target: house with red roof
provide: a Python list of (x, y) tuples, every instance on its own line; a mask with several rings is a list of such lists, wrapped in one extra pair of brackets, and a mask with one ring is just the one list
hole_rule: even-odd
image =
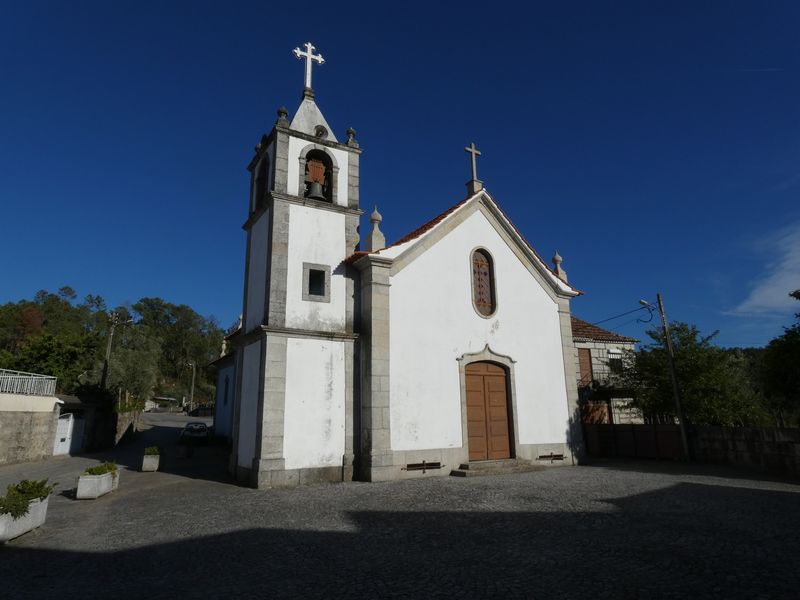
[(632, 406), (632, 393), (622, 385), (620, 377), (626, 362), (626, 354), (635, 351), (636, 339), (620, 335), (582, 320), (572, 315), (572, 332), (577, 354), (578, 390), (582, 421), (589, 424), (629, 424), (644, 423), (643, 416), (640, 410)]

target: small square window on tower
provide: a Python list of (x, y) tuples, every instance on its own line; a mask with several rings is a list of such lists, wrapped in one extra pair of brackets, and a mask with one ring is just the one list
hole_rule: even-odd
[(330, 302), (330, 266), (311, 263), (303, 263), (303, 290), (302, 299), (306, 301), (326, 302)]

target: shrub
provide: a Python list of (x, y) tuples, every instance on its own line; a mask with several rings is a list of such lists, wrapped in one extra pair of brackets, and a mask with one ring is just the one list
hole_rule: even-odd
[(17, 519), (27, 514), (30, 501), (37, 499), (44, 500), (51, 494), (56, 485), (48, 485), (48, 479), (36, 481), (23, 480), (16, 484), (8, 485), (6, 496), (0, 497), (0, 514), (10, 514), (13, 519)]
[(86, 475), (103, 475), (107, 473), (113, 473), (115, 477), (118, 469), (117, 466), (114, 462), (107, 462), (100, 465), (86, 469), (83, 474)]
[(162, 453), (161, 448), (158, 446), (152, 446), (145, 448), (144, 453), (146, 455), (161, 455)]

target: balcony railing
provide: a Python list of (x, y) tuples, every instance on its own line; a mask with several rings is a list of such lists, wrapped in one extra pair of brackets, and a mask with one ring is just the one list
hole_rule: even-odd
[(31, 373), (0, 369), (0, 393), (31, 395), (51, 396), (55, 395), (57, 377)]

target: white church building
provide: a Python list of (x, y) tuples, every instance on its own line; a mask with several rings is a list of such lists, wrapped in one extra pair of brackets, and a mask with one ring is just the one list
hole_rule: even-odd
[(312, 62), (323, 62), (310, 43), (294, 53), (307, 64), (303, 100), (290, 121), (284, 108), (271, 132), (262, 138), (250, 163), (251, 191), (245, 228), (247, 239), (242, 328), (230, 341), (234, 348), (235, 378), (231, 425), (231, 471), (239, 481), (258, 487), (356, 479), (374, 481), (445, 475), (453, 469), (483, 461), (533, 461), (553, 455), (574, 463), (581, 444), (577, 402), (576, 355), (571, 333), (570, 299), (580, 293), (569, 285), (558, 260), (552, 270), (518, 231), (475, 175), (475, 145), (471, 145), (473, 172), (465, 199), (393, 244), (385, 243), (377, 210), (371, 214), (372, 232), (359, 240), (360, 201), (359, 186), (360, 149), (351, 128), (340, 142), (316, 104), (311, 86)]

